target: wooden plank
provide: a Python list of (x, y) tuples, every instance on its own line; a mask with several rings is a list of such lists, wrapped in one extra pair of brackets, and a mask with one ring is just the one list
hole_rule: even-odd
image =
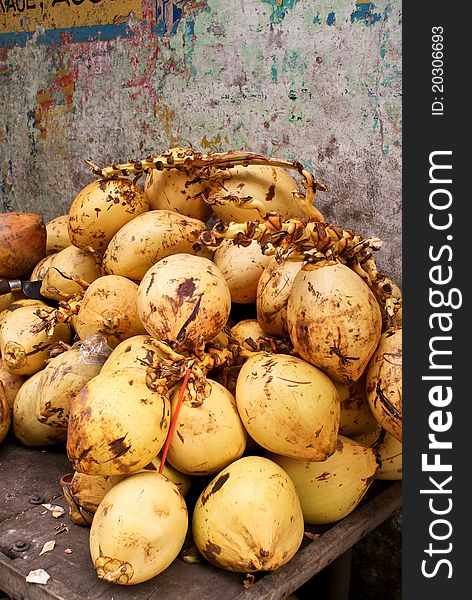
[[(276, 571), (265, 574), (256, 574), (256, 583), (245, 591), (243, 584), (246, 575), (221, 570), (207, 563), (190, 565), (177, 558), (168, 569), (152, 580), (133, 586), (112, 586), (97, 579), (89, 556), (88, 545), (89, 529), (74, 525), (67, 517), (68, 507), (60, 492), (58, 480), (69, 468), (64, 452), (44, 452), (14, 446), (0, 449), (1, 481), (3, 485), (0, 494), (0, 509), (4, 518), (0, 522), (0, 566), (0, 589), (18, 599), (43, 600), (188, 600), (189, 594), (197, 600), (211, 598), (222, 600), (280, 600), (293, 592), (384, 520), (401, 505), (401, 483), (375, 482), (363, 504), (346, 518), (333, 526), (306, 527), (322, 534), (314, 541), (304, 540), (300, 549), (291, 561)], [(52, 500), (66, 509), (66, 516), (56, 519), (42, 507), (29, 504), (25, 499), (40, 490), (47, 502)], [(44, 568), (52, 577), (46, 585), (29, 584), (24, 581), (28, 571)], [(38, 556), (44, 543), (53, 539), (57, 544), (51, 552)], [(10, 477), (17, 480), (13, 485), (19, 498), (8, 496), (4, 487), (10, 488)], [(57, 528), (62, 521), (69, 530), (57, 534)], [(2, 506), (3, 497), (7, 500), (8, 510)], [(66, 547), (72, 549), (72, 554), (65, 554)], [(33, 476), (29, 471), (33, 468), (37, 470)], [(189, 536), (186, 546), (192, 543)]]
[[(385, 520), (402, 505), (402, 482), (395, 482), (349, 515), (296, 554), (290, 562), (275, 571), (268, 574), (255, 584), (251, 589), (250, 600), (279, 600), (294, 592), (304, 583), (314, 575), (318, 573), (357, 542)], [(248, 600), (248, 595), (243, 591), (233, 600)]]
[(63, 496), (59, 482), (61, 476), (72, 470), (63, 446), (45, 449), (23, 447), (13, 440), (9, 440), (0, 445), (0, 523), (4, 520), (31, 508), (32, 502), (39, 503), (49, 503), (55, 498)]
[[(88, 598), (109, 600), (112, 595), (114, 600), (145, 600), (157, 593), (161, 600), (188, 600), (189, 588), (195, 598), (207, 597), (210, 590), (214, 590), (218, 600), (231, 600), (242, 588), (245, 574), (236, 574), (220, 570), (207, 563), (190, 565), (177, 558), (167, 570), (152, 580), (133, 586), (114, 586), (98, 580), (91, 562), (88, 549), (89, 529), (75, 525), (68, 520), (67, 516), (56, 519), (40, 505), (0, 523), (0, 548), (4, 555), (0, 551), (0, 588), (15, 597), (33, 600), (48, 598), (82, 599)], [(26, 584), (25, 578), (30, 570), (45, 569), (52, 579), (44, 586)], [(51, 540), (56, 542), (55, 548), (49, 553), (39, 556), (44, 543)], [(27, 545), (27, 550), (20, 552), (13, 550), (18, 540)], [(61, 522), (67, 525), (69, 531), (56, 535), (56, 529)], [(55, 502), (65, 508), (67, 504), (63, 498)], [(66, 547), (72, 549), (72, 554), (65, 554)]]

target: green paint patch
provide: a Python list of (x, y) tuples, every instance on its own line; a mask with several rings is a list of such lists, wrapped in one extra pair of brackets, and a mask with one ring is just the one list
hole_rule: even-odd
[(273, 57), (272, 55), (271, 75), (271, 79), (273, 83), (277, 83), (278, 81), (278, 76), (277, 59), (275, 55)]
[(312, 22), (317, 25), (321, 24), (321, 19), (319, 13), (316, 13), (313, 18)]
[(292, 10), (299, 0), (263, 0), (261, 1), (271, 6), (272, 10), (270, 17), (271, 24), (280, 24), (283, 20), (290, 10)]

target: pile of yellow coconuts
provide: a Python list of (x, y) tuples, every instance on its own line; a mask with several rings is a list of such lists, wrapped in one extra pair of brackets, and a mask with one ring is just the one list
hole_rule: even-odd
[[(316, 192), (325, 189), (300, 165), (241, 151), (206, 155), (187, 149), (173, 149), (158, 156), (101, 169), (90, 163), (97, 178), (78, 193), (67, 214), (46, 223), (47, 241), (44, 254), (27, 276), (40, 282), (44, 301), (21, 298), (13, 294), (0, 296), (0, 442), (10, 430), (22, 445), (37, 447), (64, 443), (74, 471), (61, 480), (73, 522), (90, 527), (90, 555), (98, 577), (112, 583), (133, 585), (158, 575), (180, 554), (190, 528), (198, 553), (217, 567), (240, 572), (268, 571), (287, 563), (301, 546), (305, 524), (330, 524), (347, 516), (359, 503), (374, 479), (402, 479), (401, 291), (376, 268), (372, 253), (381, 246), (378, 238), (365, 238), (326, 222), (315, 206)], [(188, 506), (185, 499), (192, 485), (203, 486), (196, 503)], [(253, 310), (253, 318), (240, 318), (242, 308)]]

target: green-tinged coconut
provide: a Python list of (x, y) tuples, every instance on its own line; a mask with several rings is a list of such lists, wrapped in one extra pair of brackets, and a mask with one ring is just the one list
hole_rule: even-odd
[(367, 399), (365, 384), (365, 376), (362, 376), (359, 380), (351, 384), (343, 384), (334, 382), (339, 397), (341, 410), (340, 417), (339, 433), (348, 437), (360, 435), (374, 430), (378, 425), (377, 421), (371, 411)]
[(304, 265), (295, 278), (287, 306), (287, 320), (290, 336), (295, 348), (302, 358), (323, 370), (335, 381), (342, 383), (350, 383), (359, 379), (366, 367), (379, 342), (382, 328), (382, 319), (379, 305), (373, 293), (367, 285), (355, 272), (345, 265), (328, 261), (324, 261), (314, 264)]
[(185, 501), (175, 485), (163, 475), (155, 472), (135, 474), (114, 485), (104, 497), (95, 514), (90, 530), (90, 554), (98, 577), (106, 582), (125, 585), (132, 585), (151, 579), (166, 569), (178, 555), (184, 543), (188, 527), (188, 515)]
[(18, 375), (31, 375), (44, 368), (49, 357), (49, 352), (52, 346), (58, 342), (69, 343), (71, 336), (71, 330), (69, 325), (64, 323), (58, 323), (48, 333), (46, 325), (42, 319), (34, 313), (40, 308), (44, 312), (54, 313), (54, 309), (43, 305), (33, 304), (31, 305), (23, 306), (6, 314), (0, 323), (0, 351), (4, 365), (9, 372)]
[(208, 561), (218, 567), (232, 571), (241, 572), (270, 571), (277, 569), (292, 558), (300, 546), (304, 533), (303, 513), (293, 483), (283, 470), (272, 461), (262, 457), (246, 456), (232, 463), (218, 474), (202, 492), (195, 506), (192, 524), (193, 538), (198, 549)]
[(301, 505), (305, 522), (311, 524), (322, 524), (335, 522), (347, 516), (360, 502), (376, 475), (378, 468), (378, 464), (374, 450), (343, 436), (339, 436), (334, 454), (322, 462), (311, 462), (270, 454), (269, 458), (282, 467), (294, 483)]
[(117, 231), (124, 225), (140, 214), (148, 210), (149, 206), (141, 188), (130, 180), (123, 177), (118, 177), (111, 179), (94, 181), (81, 190), (74, 200), (69, 211), (68, 231), (70, 240), (73, 245), (82, 249), (92, 249), (100, 254), (104, 252), (108, 244)]
[(251, 304), (256, 302), (256, 292), (259, 279), (265, 267), (270, 261), (271, 257), (263, 255), (261, 247), (257, 241), (252, 241), (250, 245), (246, 246), (240, 246), (236, 244), (231, 240), (223, 240), (216, 251), (213, 258), (214, 262), (225, 278), (229, 288), (232, 302), (242, 304)]
[(199, 239), (206, 226), (202, 221), (183, 216), (168, 210), (153, 210), (140, 215), (125, 225), (114, 235), (107, 248), (103, 257), (103, 267), (106, 273), (120, 275), (136, 281), (141, 281), (147, 271), (161, 259), (173, 254), (184, 253), (200, 255), (210, 259), (213, 253), (199, 243)]
[(67, 442), (67, 453), (76, 471), (92, 475), (120, 475), (133, 473), (147, 465), (158, 453), (164, 444), (170, 424), (170, 402), (166, 395), (149, 389), (145, 383), (145, 370), (131, 368), (105, 374), (100, 374), (85, 384), (72, 402), (69, 419)]
[[(161, 171), (152, 170), (147, 175), (144, 187), (144, 194), (151, 209), (157, 209), (174, 211), (183, 215), (205, 221), (211, 216), (211, 209), (205, 202), (203, 198), (209, 184), (194, 171), (189, 173), (184, 170), (170, 169), (165, 169)], [(175, 156), (185, 153), (185, 149), (173, 148), (169, 151)]]
[(149, 334), (158, 339), (167, 342), (178, 351), (194, 348), (198, 343), (211, 340), (224, 328), (229, 316), (231, 305), (231, 296), (225, 279), (214, 263), (205, 258), (184, 254), (176, 254), (161, 260), (148, 271), (140, 283), (137, 302), (138, 313), (144, 326)]
[(73, 321), (73, 325), (80, 339), (84, 339), (95, 334), (100, 334), (105, 337), (109, 346), (114, 348), (122, 341), (136, 335), (147, 333), (137, 313), (137, 303), (138, 285), (123, 277), (116, 275), (106, 275), (98, 278), (88, 287), (81, 302), (78, 314)]
[(51, 254), (56, 253), (66, 248), (72, 244), (69, 237), (68, 227), (69, 215), (65, 214), (55, 218), (46, 223), (47, 240), (46, 243), (46, 254)]
[(323, 461), (334, 452), (338, 433), (340, 409), (337, 391), (330, 379), (320, 370), (299, 358), (283, 354), (259, 353), (246, 361), (242, 367), (238, 377), (236, 389), (236, 398), (238, 410), (246, 430), (259, 445), (273, 452), (301, 459), (316, 461)]
[(292, 288), (294, 280), (303, 265), (303, 261), (285, 260), (278, 262), (273, 257), (262, 273), (258, 282), (256, 300), (257, 320), (264, 331), (269, 334), (280, 336), (288, 336), (287, 315), (287, 304)]
[(67, 430), (39, 422), (36, 416), (35, 408), (37, 388), (41, 374), (39, 371), (27, 379), (23, 384), (16, 395), (13, 407), (13, 432), (16, 438), (25, 446), (39, 447), (53, 445), (65, 442), (67, 434)]
[(46, 297), (57, 300), (61, 300), (64, 296), (70, 296), (78, 292), (82, 289), (81, 285), (71, 279), (71, 275), (77, 277), (89, 284), (101, 276), (101, 270), (95, 256), (89, 252), (71, 245), (56, 254), (51, 261), (41, 285), (41, 293)]
[[(242, 223), (260, 218), (269, 212), (275, 212), (280, 214), (286, 219), (294, 217), (307, 217), (305, 210), (294, 198), (294, 193), (298, 192), (297, 182), (283, 169), (267, 166), (252, 165), (248, 166), (237, 166), (229, 169), (217, 171), (209, 180), (210, 188), (207, 193), (215, 213), (224, 221), (228, 223), (232, 221)], [(244, 204), (248, 206), (247, 201), (241, 206), (236, 205), (238, 200), (256, 200), (259, 210), (255, 208), (243, 208)]]
[(2, 443), (9, 431), (11, 423), (12, 415), (12, 411), (6, 395), (4, 385), (0, 380), (0, 444)]
[(151, 366), (158, 364), (165, 355), (153, 344), (156, 340), (152, 337), (147, 335), (138, 335), (128, 338), (115, 347), (107, 359), (102, 368), (102, 373), (109, 373), (126, 368), (139, 368), (146, 369)]
[(78, 344), (52, 359), (42, 371), (41, 379), (38, 384), (36, 403), (36, 413), (38, 420), (44, 423), (61, 427), (67, 428), (71, 403), (77, 394), (87, 382), (100, 373), (102, 363), (100, 359), (90, 359), (88, 350), (90, 345), (85, 339), (82, 344)]
[[(169, 463), (179, 471), (191, 475), (208, 475), (216, 473), (229, 464), (243, 455), (246, 445), (246, 433), (238, 413), (234, 397), (221, 384), (209, 379), (194, 399), (186, 390), (169, 447), (168, 458)], [(172, 398), (172, 410), (174, 413), (180, 393), (180, 389), (175, 389)]]
[(31, 273), (30, 277), (30, 281), (41, 281), (45, 278), (51, 263), (53, 259), (57, 254), (56, 252), (46, 256), (38, 262)]
[(378, 422), (383, 428), (401, 442), (402, 438), (402, 328), (392, 328), (383, 333), (379, 344), (366, 370), (366, 392), (371, 411)]
[(0, 357), (0, 382), (3, 386), (6, 398), (11, 409), (13, 406), (14, 400), (18, 391), (26, 379), (22, 376), (11, 373), (3, 364), (3, 361)]

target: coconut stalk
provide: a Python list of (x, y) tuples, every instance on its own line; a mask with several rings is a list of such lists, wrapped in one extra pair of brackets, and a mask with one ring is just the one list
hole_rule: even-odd
[[(183, 149), (179, 151), (170, 151), (140, 160), (111, 165), (101, 168), (89, 160), (85, 161), (91, 168), (93, 173), (105, 180), (122, 176), (136, 175), (137, 178), (154, 170), (161, 171), (172, 169), (176, 169), (187, 174), (190, 182), (197, 176), (203, 179), (208, 179), (219, 170), (229, 169), (236, 166), (251, 166), (256, 165), (276, 167), (296, 171), (301, 175), (305, 194), (297, 191), (293, 195), (294, 202), (298, 202), (308, 216), (320, 221), (324, 221), (324, 216), (313, 206), (317, 190), (326, 191), (326, 187), (315, 179), (312, 173), (306, 169), (297, 161), (292, 162), (276, 158), (270, 158), (253, 152), (235, 151), (205, 154), (189, 149)], [(242, 199), (241, 205), (247, 204), (251, 209), (257, 207), (257, 200), (251, 199)], [(218, 202), (234, 202), (234, 197), (224, 199), (219, 198)]]

